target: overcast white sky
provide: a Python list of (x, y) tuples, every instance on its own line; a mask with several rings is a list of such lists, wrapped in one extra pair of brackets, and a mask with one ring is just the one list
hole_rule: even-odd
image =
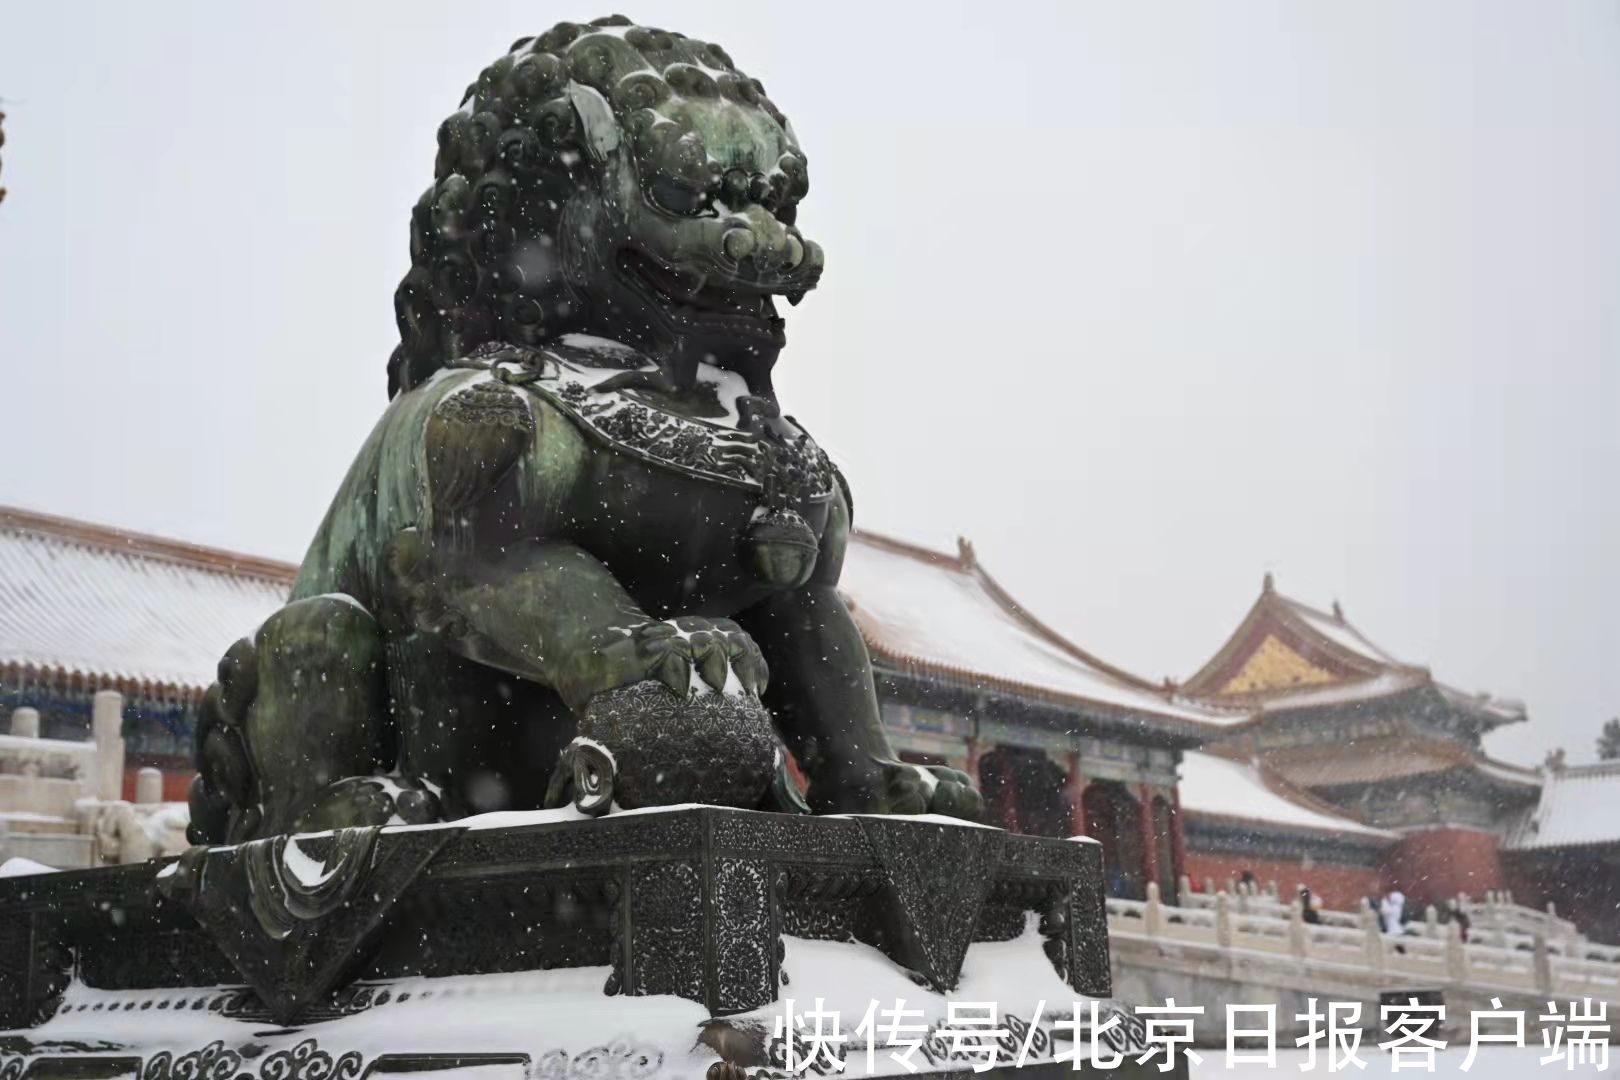
[[(1530, 763), (1556, 743), (1589, 760), (1597, 727), (1620, 706), (1620, 6), (1613, 2), (1471, 3), (642, 3), (625, 14), (721, 43), (791, 117), (810, 159), (812, 189), (799, 223), (829, 251), (823, 287), (792, 313), (778, 384), (785, 404), (833, 453), (854, 485), (858, 524), (946, 548), (964, 533), (1011, 592), (1095, 653), (1154, 678), (1195, 670), (1245, 612), (1269, 569), (1285, 592), (1326, 607), (1334, 597), (1374, 640), (1460, 686), (1528, 700), (1532, 723), (1492, 738), (1495, 752)], [(517, 38), (610, 10), (554, 3), (11, 3), (0, 6), (0, 97), (8, 114), (0, 212), (0, 501), (296, 560), (384, 400), (393, 288), (407, 264), (407, 210), (430, 180), (435, 129), (479, 70)]]

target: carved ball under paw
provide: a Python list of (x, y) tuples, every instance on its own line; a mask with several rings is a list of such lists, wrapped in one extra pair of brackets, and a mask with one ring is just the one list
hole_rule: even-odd
[(706, 1071), (705, 1080), (747, 1080), (747, 1070), (741, 1066), (727, 1061), (718, 1061), (711, 1064)]
[(696, 803), (752, 808), (759, 805), (775, 774), (777, 740), (769, 714), (754, 695), (711, 692), (680, 698), (661, 683), (649, 680), (594, 696), (579, 721), (579, 734), (606, 747), (615, 761), (614, 798), (624, 808)]

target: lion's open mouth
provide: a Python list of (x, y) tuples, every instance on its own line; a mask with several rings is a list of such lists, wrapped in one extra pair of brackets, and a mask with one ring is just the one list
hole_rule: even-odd
[(771, 292), (712, 282), (707, 275), (697, 271), (671, 270), (635, 248), (624, 248), (618, 256), (619, 270), (632, 282), (640, 285), (650, 296), (685, 321), (746, 333), (769, 334), (779, 322)]

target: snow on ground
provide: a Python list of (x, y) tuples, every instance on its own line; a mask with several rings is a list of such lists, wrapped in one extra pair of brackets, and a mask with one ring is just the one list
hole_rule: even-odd
[[(224, 1018), (206, 1009), (219, 988), (101, 991), (74, 982), (65, 995), (63, 1009), (30, 1035), (40, 1041), (93, 1044), (112, 1050), (125, 1045), (145, 1053), (190, 1051), (217, 1039), (230, 1048), (256, 1042), (271, 1050), (289, 1047), (313, 1034), (330, 1053), (357, 1051), (368, 1059), (380, 1053), (520, 1052), (532, 1055), (536, 1075), (587, 1075), (598, 1058), (608, 1059), (613, 1074), (633, 1080), (701, 1076), (716, 1055), (698, 1041), (708, 1013), (701, 1005), (674, 996), (605, 997), (608, 967), (590, 967), (508, 974), (406, 979), (390, 982), (367, 1011), (298, 1030)], [(851, 1035), (874, 1001), (890, 1010), (900, 1000), (923, 1013), (917, 1022), (936, 1029), (948, 1019), (947, 998), (916, 985), (908, 973), (870, 945), (785, 938), (787, 983), (780, 989), (799, 1015), (817, 1006), (839, 1012), (841, 1028)], [(994, 1003), (1002, 1017), (1042, 1018), (1031, 1061), (1051, 1058), (1052, 1019), (1069, 1014), (1078, 996), (1059, 979), (1043, 952), (1034, 918), (1015, 941), (971, 944), (952, 1001)], [(780, 1001), (747, 1016), (769, 1034), (785, 1006)], [(874, 1073), (903, 1074), (879, 1039)], [(850, 1052), (848, 1076), (866, 1075), (863, 1052)], [(945, 1066), (966, 1071), (969, 1062), (954, 1061)]]
[[(1055, 1019), (1071, 1015), (1078, 1001), (1084, 1016), (1090, 1000), (1076, 993), (1061, 980), (1044, 954), (1035, 919), (1031, 916), (1023, 934), (1012, 941), (975, 943), (968, 947), (957, 989), (946, 997), (915, 983), (909, 973), (875, 948), (864, 944), (785, 937), (782, 969), (786, 977), (777, 1002), (737, 1019), (757, 1023), (769, 1034), (790, 1005), (795, 1016), (803, 1017), (804, 1030), (830, 1026), (831, 1020), (818, 1023), (809, 1016), (814, 1011), (837, 1013), (836, 1028), (847, 1037), (844, 1076), (906, 1075), (906, 1069), (892, 1054), (903, 1054), (923, 1072), (946, 1067), (969, 1077), (972, 1062), (983, 1058), (933, 1061), (931, 1055), (944, 1055), (947, 1036), (929, 1040), (924, 1033), (947, 1025), (950, 1001), (960, 1009), (981, 1004), (994, 1007), (998, 1023), (1011, 1031), (1014, 1047), (1029, 1046), (1027, 1062), (1045, 1061), (1072, 1045), (1067, 1030), (1053, 1040)], [(883, 1034), (890, 1022), (883, 1010), (919, 1010), (903, 1022), (918, 1026), (909, 1037), (930, 1044), (908, 1054), (903, 1041), (892, 1041)], [(873, 1038), (860, 1028), (868, 1013), (877, 1029)], [(997, 1064), (1010, 1064), (1019, 1050), (1004, 1051)], [(875, 1045), (870, 1070), (867, 1064), (869, 1038)], [(1033, 1020), (1039, 1035), (1028, 1035), (1028, 1023)]]
[(56, 872), (56, 868), (20, 856), (9, 858), (0, 864), (0, 878), (4, 878)]
[(147, 1055), (161, 1050), (190, 1051), (218, 1039), (231, 1048), (254, 1042), (272, 1050), (290, 1047), (313, 1035), (328, 1053), (357, 1051), (367, 1059), (383, 1053), (523, 1052), (532, 1055), (538, 1075), (546, 1062), (560, 1062), (588, 1072), (585, 1063), (600, 1058), (630, 1063), (633, 1080), (700, 1076), (716, 1056), (697, 1042), (707, 1012), (699, 1004), (670, 996), (605, 997), (602, 990), (610, 969), (591, 967), (499, 975), (397, 980), (368, 1011), (299, 1029), (230, 1019), (174, 1000), (213, 997), (214, 990), (99, 991), (74, 982), (65, 995), (63, 1011), (29, 1034), (35, 1041), (135, 1047)]
[[(890, 1009), (898, 998), (926, 1011), (931, 1023), (946, 1019), (946, 998), (914, 983), (908, 973), (876, 948), (862, 944), (785, 937), (783, 969), (790, 977), (779, 996), (794, 999), (796, 1012), (823, 997), (827, 1009), (837, 1009), (851, 1028), (875, 1000)], [(1066, 1016), (1076, 999), (1085, 1000), (1059, 978), (1042, 950), (1042, 941), (1032, 919), (1023, 936), (1008, 942), (981, 942), (970, 945), (963, 963), (960, 983), (949, 999), (959, 1002), (995, 1002), (1001, 1011), (1029, 1019), (1038, 1003), (1045, 1000), (1045, 1016), (1060, 1008)], [(780, 1004), (761, 1013), (773, 1017), (781, 1012)]]

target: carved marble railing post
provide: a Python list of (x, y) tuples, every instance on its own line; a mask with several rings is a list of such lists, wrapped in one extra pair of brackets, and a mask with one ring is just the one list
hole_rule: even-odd
[(1366, 965), (1373, 971), (1382, 971), (1384, 967), (1384, 948), (1383, 935), (1378, 924), (1377, 917), (1370, 907), (1361, 908), (1361, 924), (1364, 935), (1364, 953)]
[(1424, 937), (1431, 939), (1438, 938), (1439, 932), (1438, 911), (1433, 904), (1427, 906), (1424, 913), (1425, 927)]
[(16, 737), (25, 738), (39, 738), (40, 730), (40, 716), (36, 709), (29, 707), (19, 707), (13, 711), (11, 718), (10, 734)]
[(1160, 889), (1158, 883), (1149, 881), (1146, 888), (1146, 901), (1143, 914), (1144, 932), (1149, 937), (1159, 936), (1164, 930), (1164, 917)]
[(1214, 927), (1217, 946), (1224, 949), (1232, 948), (1234, 932), (1230, 895), (1224, 890), (1216, 895), (1215, 904)]
[(1554, 977), (1551, 954), (1545, 930), (1538, 928), (1534, 934), (1533, 940), (1534, 978), (1537, 991), (1543, 994), (1551, 994), (1554, 990)]
[(104, 690), (94, 694), (92, 713), (92, 733), (96, 748), (94, 787), (94, 797), (109, 801), (122, 799), (125, 749), (122, 734), (122, 695), (116, 691)]
[(1177, 903), (1182, 906), (1186, 906), (1189, 902), (1188, 898), (1192, 893), (1192, 884), (1190, 876), (1185, 873), (1179, 876), (1178, 884), (1179, 890)]
[(135, 804), (155, 804), (163, 802), (163, 775), (160, 769), (148, 766), (137, 771), (135, 787)]
[(1289, 955), (1298, 959), (1303, 959), (1307, 956), (1309, 943), (1304, 916), (1304, 903), (1302, 898), (1296, 897), (1290, 906), (1288, 934)]
[(1205, 895), (1213, 897), (1215, 893), (1215, 884), (1213, 878), (1207, 876), (1203, 879), (1202, 886), (1203, 892)]
[(1469, 965), (1465, 945), (1462, 937), (1461, 926), (1457, 921), (1447, 924), (1445, 956), (1447, 978), (1455, 983), (1466, 983), (1469, 978)]

